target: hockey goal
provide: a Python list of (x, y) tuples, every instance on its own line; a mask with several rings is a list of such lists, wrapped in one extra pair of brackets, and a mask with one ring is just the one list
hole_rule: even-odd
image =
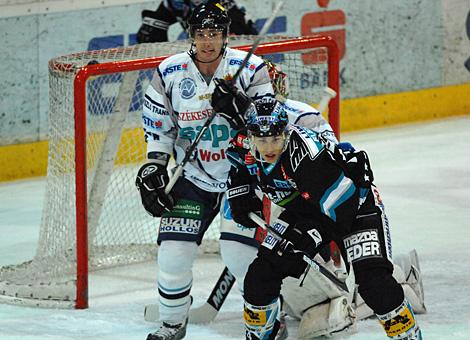
[[(159, 221), (147, 215), (140, 203), (140, 198), (134, 184), (137, 169), (145, 160), (146, 151), (141, 124), (141, 113), (144, 93), (154, 69), (166, 56), (187, 50), (190, 43), (182, 41), (171, 43), (145, 44), (122, 48), (84, 52), (57, 58), (49, 61), (49, 152), (46, 194), (36, 255), (32, 260), (21, 264), (0, 268), (0, 301), (19, 304), (73, 308), (88, 308), (88, 272), (94, 270), (155, 259), (157, 249), (156, 242)], [(314, 104), (319, 102), (325, 85), (333, 88), (338, 94), (329, 104), (329, 120), (335, 131), (339, 132), (339, 62), (337, 46), (331, 38), (322, 36), (292, 38), (268, 36), (255, 52), (276, 63), (289, 77), (289, 98)], [(253, 37), (232, 37), (229, 45), (248, 51)], [(218, 234), (217, 223), (213, 223), (206, 235), (204, 243), (206, 248), (217, 243)]]

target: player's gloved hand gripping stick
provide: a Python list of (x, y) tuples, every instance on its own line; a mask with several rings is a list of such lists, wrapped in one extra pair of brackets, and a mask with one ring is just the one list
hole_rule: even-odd
[[(349, 292), (348, 288), (345, 282), (341, 281), (337, 277), (306, 253), (302, 251), (303, 255), (303, 259), (310, 267), (326, 277), (342, 290), (346, 292)], [(269, 232), (276, 238), (280, 241), (283, 240), (283, 237), (260, 217), (254, 213), (250, 213), (249, 216), (253, 221), (257, 223), (260, 227)]]

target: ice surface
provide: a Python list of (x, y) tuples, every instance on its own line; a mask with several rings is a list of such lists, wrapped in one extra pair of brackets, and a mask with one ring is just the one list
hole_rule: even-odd
[[(342, 139), (369, 152), (377, 183), (380, 189), (392, 227), (394, 254), (416, 248), (420, 256), (428, 314), (417, 316), (425, 339), (470, 339), (470, 157), (468, 142), (470, 138), (470, 116), (426, 123), (416, 124), (342, 135)], [(144, 339), (156, 326), (143, 320), (143, 305), (154, 302), (156, 294), (155, 281), (156, 263), (148, 263), (117, 270), (109, 270), (92, 275), (90, 279), (90, 308), (86, 310), (65, 310), (41, 309), (0, 304), (0, 339)], [(45, 181), (41, 179), (0, 184), (0, 265), (14, 264), (31, 259), (34, 255), (38, 236)], [(237, 289), (233, 289), (215, 321), (209, 325), (188, 327), (187, 339), (243, 339), (242, 300)], [(197, 259), (194, 271), (195, 275), (192, 293), (195, 298), (195, 305), (201, 304), (208, 295), (224, 265), (215, 257)], [(384, 332), (375, 319), (358, 322), (357, 332), (348, 339), (386, 339)], [(289, 339), (295, 339), (297, 322), (289, 320)]]

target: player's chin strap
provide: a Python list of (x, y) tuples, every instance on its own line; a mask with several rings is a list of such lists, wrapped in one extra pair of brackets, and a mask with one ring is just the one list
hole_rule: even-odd
[(194, 40), (192, 43), (189, 51), (188, 52), (188, 53), (190, 57), (193, 61), (197, 61), (198, 63), (202, 63), (207, 64), (215, 62), (219, 57), (225, 53), (228, 42), (227, 43), (228, 38), (224, 38), (226, 39), (221, 49), (219, 54), (212, 60), (208, 61), (204, 61), (200, 60), (197, 58), (197, 53), (193, 50), (195, 49), (195, 45)]
[[(315, 260), (310, 257), (312, 256), (300, 251), (296, 250), (294, 251), (303, 253), (303, 260), (314, 270), (325, 276), (328, 279), (337, 286), (337, 287), (345, 292), (349, 293), (349, 290), (345, 282), (340, 280), (332, 273)], [(263, 229), (269, 231), (273, 236), (279, 240), (283, 239), (281, 235), (268, 224), (259, 216), (252, 212), (253, 213), (249, 213), (249, 217)]]

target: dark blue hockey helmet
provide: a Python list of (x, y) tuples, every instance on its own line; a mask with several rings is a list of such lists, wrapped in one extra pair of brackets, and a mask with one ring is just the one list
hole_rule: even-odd
[(271, 101), (256, 103), (252, 111), (247, 116), (247, 127), (250, 135), (259, 137), (276, 136), (285, 132), (288, 124), (288, 116), (284, 105), (278, 101), (274, 100)]

